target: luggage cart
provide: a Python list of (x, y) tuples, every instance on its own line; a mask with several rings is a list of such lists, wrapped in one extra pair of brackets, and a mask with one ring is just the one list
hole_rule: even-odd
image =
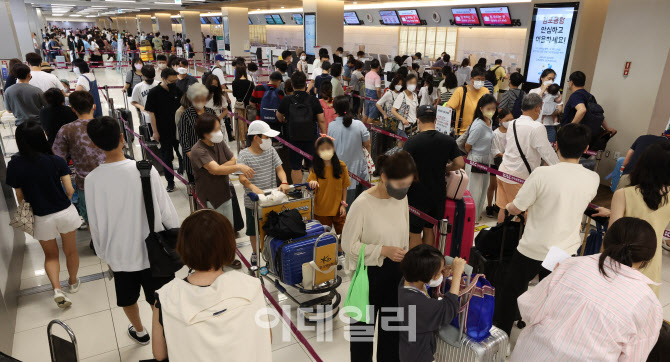
[[(341, 296), (337, 289), (342, 283), (342, 279), (337, 272), (337, 254), (333, 261), (335, 264), (326, 270), (319, 269), (322, 274), (335, 272), (333, 278), (323, 282), (319, 281), (317, 277), (317, 267), (314, 263), (321, 240), (327, 236), (334, 236), (336, 254), (339, 249), (339, 239), (333, 230), (327, 230), (318, 237), (314, 243), (311, 266), (311, 277), (312, 285), (305, 285), (305, 280), (297, 284), (286, 284), (270, 265), (270, 261), (260, 256), (258, 260), (258, 266), (250, 268), (250, 272), (262, 281), (265, 279), (272, 283), (276, 289), (298, 305), (298, 315), (308, 322), (314, 322), (331, 320), (336, 316), (340, 308)], [(249, 222), (255, 222), (257, 254), (263, 256), (262, 250), (265, 237), (262, 227), (271, 211), (279, 212), (285, 210), (296, 209), (300, 212), (304, 219), (313, 220), (314, 216), (313, 208), (314, 204), (314, 196), (312, 191), (308, 189), (308, 184), (295, 184), (290, 186), (287, 202), (270, 206), (261, 206), (259, 202), (259, 196), (251, 191), (248, 195), (254, 203), (254, 220)], [(285, 285), (291, 287), (300, 293), (315, 297), (301, 302), (285, 288)], [(273, 190), (264, 190), (264, 195), (269, 195)], [(287, 240), (288, 244), (294, 240)]]
[[(49, 345), (51, 360), (53, 362), (72, 362), (79, 361), (78, 347), (76, 338), (73, 331), (67, 324), (60, 320), (52, 320), (47, 327), (47, 333)], [(60, 337), (56, 336), (52, 334), (52, 327), (56, 324), (60, 325), (69, 335), (69, 341)]]

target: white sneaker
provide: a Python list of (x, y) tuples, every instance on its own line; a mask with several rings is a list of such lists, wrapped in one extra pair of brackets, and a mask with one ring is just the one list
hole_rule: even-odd
[(69, 284), (69, 288), (68, 293), (73, 294), (78, 292), (80, 286), (80, 282), (81, 283), (79, 278), (77, 278), (75, 284)]
[(54, 301), (60, 309), (61, 308), (65, 308), (70, 307), (72, 303), (70, 299), (65, 295), (61, 289), (54, 289)]

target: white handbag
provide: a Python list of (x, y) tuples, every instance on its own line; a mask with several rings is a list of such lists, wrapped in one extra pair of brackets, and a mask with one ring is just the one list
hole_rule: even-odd
[(33, 211), (31, 205), (27, 201), (23, 200), (19, 205), (17, 210), (14, 216), (10, 222), (10, 226), (14, 228), (18, 229), (33, 236), (34, 232), (34, 216)]

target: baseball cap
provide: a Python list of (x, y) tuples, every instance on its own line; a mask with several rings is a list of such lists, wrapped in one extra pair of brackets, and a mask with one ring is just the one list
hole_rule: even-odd
[(216, 54), (215, 59), (215, 61), (224, 61), (224, 56), (220, 54)]
[(436, 115), (436, 111), (434, 107), (429, 105), (422, 105), (424, 106), (420, 106), (417, 110), (417, 117), (430, 116), (434, 116)]
[(272, 130), (268, 124), (263, 121), (257, 120), (251, 123), (248, 128), (247, 135), (264, 135), (270, 137), (275, 137), (280, 134), (277, 130)]

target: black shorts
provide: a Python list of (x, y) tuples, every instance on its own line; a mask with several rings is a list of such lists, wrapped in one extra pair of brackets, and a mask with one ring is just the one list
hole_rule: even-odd
[(144, 270), (132, 272), (114, 272), (114, 280), (117, 302), (117, 306), (122, 307), (130, 306), (136, 303), (140, 295), (140, 288), (143, 289), (146, 300), (150, 305), (154, 305), (154, 292), (175, 278), (174, 276), (168, 277), (153, 277), (149, 268)]
[[(439, 221), (444, 218), (444, 212), (446, 199), (444, 198), (434, 197), (434, 195), (429, 195), (428, 193), (417, 190), (410, 190), (408, 197), (409, 205), (425, 213)], [(410, 233), (416, 234), (420, 234), (424, 228), (432, 228), (434, 225), (410, 212)]]
[[(306, 158), (299, 153), (293, 150), (290, 150), (290, 162), (292, 170), (301, 170), (302, 168), (303, 158), (305, 162), (305, 166), (309, 169), (311, 166), (312, 161)], [(291, 143), (301, 150), (310, 155), (314, 155), (315, 151), (315, 141), (305, 141), (303, 142), (293, 142)]]

